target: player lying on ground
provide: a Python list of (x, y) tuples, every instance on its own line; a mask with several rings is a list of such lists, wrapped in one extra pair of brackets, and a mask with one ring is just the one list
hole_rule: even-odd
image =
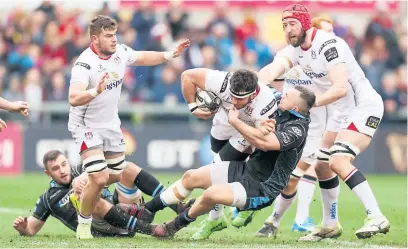
[[(19, 101), (11, 102), (5, 99), (0, 97), (0, 109), (2, 110), (6, 110), (10, 112), (18, 112), (22, 114), (24, 116), (28, 116), (29, 106), (27, 102)], [(1, 133), (3, 129), (7, 128), (7, 124), (0, 118), (0, 131)]]
[(136, 51), (125, 45), (117, 43), (117, 24), (115, 20), (107, 16), (98, 15), (92, 19), (89, 24), (90, 46), (80, 54), (72, 69), (69, 90), (69, 102), (71, 106), (69, 116), (68, 128), (72, 135), (88, 175), (89, 181), (82, 194), (81, 209), (78, 215), (78, 225), (76, 235), (78, 239), (92, 239), (90, 228), (92, 221), (92, 214), (102, 189), (106, 186), (119, 181), (123, 169), (126, 165), (125, 156), (125, 146), (123, 136), (120, 127), (121, 123), (118, 114), (118, 105), (126, 66), (130, 65), (139, 66), (152, 66), (160, 64), (177, 57), (189, 46), (189, 39), (179, 43), (175, 50), (166, 52), (142, 51)]
[(217, 204), (237, 207), (241, 210), (256, 210), (269, 206), (280, 193), (287, 184), (291, 173), (295, 168), (305, 144), (309, 123), (308, 113), (315, 100), (315, 95), (304, 87), (298, 86), (283, 95), (276, 118), (276, 129), (265, 132), (265, 127), (254, 128), (239, 119), (239, 111), (235, 109), (229, 111), (229, 121), (243, 136), (249, 143), (257, 148), (247, 162), (225, 162), (215, 163), (193, 170), (187, 171), (180, 180), (176, 182), (160, 195), (152, 200), (156, 205), (161, 206), (177, 203), (186, 198), (196, 188), (205, 189), (203, 195), (197, 199), (193, 206), (180, 214), (173, 220), (154, 229), (154, 235), (160, 237), (172, 236), (178, 231), (192, 222), (199, 216), (210, 211)]
[(368, 238), (377, 233), (387, 233), (390, 228), (390, 223), (381, 211), (372, 190), (363, 174), (352, 165), (354, 158), (368, 147), (383, 116), (384, 108), (382, 98), (373, 88), (355, 59), (350, 48), (343, 39), (323, 31), (312, 28), (309, 11), (303, 5), (295, 4), (286, 8), (282, 14), (282, 22), (286, 40), (290, 45), (277, 53), (273, 62), (262, 69), (259, 74), (262, 81), (271, 83), (295, 65), (299, 65), (308, 76), (320, 87), (325, 90), (323, 94), (317, 97), (315, 106), (327, 106), (328, 120), (326, 131), (324, 135), (315, 170), (319, 180), (323, 205), (323, 218), (322, 225), (318, 227), (308, 235), (300, 239), (304, 241), (319, 241), (326, 238), (336, 238), (342, 234), (342, 228), (338, 220), (339, 177), (343, 180), (364, 205), (367, 215), (363, 227), (357, 230), (355, 234), (359, 238)]
[[(271, 216), (269, 216), (255, 236), (260, 237), (276, 237), (281, 220), (285, 213), (291, 206), (297, 196), (298, 201), (295, 219), (292, 226), (292, 231), (296, 231), (303, 232), (307, 231), (311, 232), (315, 225), (311, 218), (309, 218), (309, 211), (314, 192), (316, 180), (317, 180), (314, 166), (317, 160), (316, 153), (320, 146), (323, 134), (326, 128), (326, 123), (327, 115), (326, 106), (314, 107), (310, 110), (310, 116), (311, 122), (309, 126), (307, 141), (301, 158), (289, 181), (288, 186), (285, 187), (280, 196), (276, 199)], [(284, 81), (274, 82), (274, 87), (279, 87), (283, 83), (283, 91), (296, 85), (302, 85), (319, 95), (321, 92), (317, 85), (304, 73), (300, 66), (295, 66), (289, 72), (284, 75)], [(312, 26), (328, 33), (333, 33), (333, 26), (331, 20), (323, 16), (312, 19)]]
[[(71, 168), (65, 156), (59, 151), (52, 150), (45, 154), (43, 160), (46, 174), (52, 178), (49, 188), (40, 196), (37, 202), (32, 216), (28, 217), (17, 217), (14, 222), (13, 226), (21, 235), (30, 236), (36, 235), (43, 226), (50, 215), (55, 217), (71, 230), (75, 231), (78, 223), (77, 219), (76, 210), (69, 202), (70, 196), (73, 192), (80, 194), (83, 187), (83, 182), (79, 177), (82, 171), (82, 166), (78, 165)], [(96, 206), (96, 219), (93, 220), (92, 227), (93, 234), (97, 236), (133, 236), (135, 232), (139, 232), (147, 234), (151, 233), (152, 226), (148, 225), (144, 220), (151, 222), (153, 216), (147, 214), (147, 212), (139, 212), (140, 208), (134, 204), (129, 205), (123, 204), (119, 204), (117, 208), (111, 204), (114, 203), (112, 195), (106, 188)], [(122, 186), (131, 186), (129, 179), (133, 179), (141, 189), (145, 189), (147, 193), (152, 192), (150, 186), (157, 185), (151, 183), (158, 182), (157, 186), (162, 186), (156, 179), (148, 174), (132, 163), (128, 163), (128, 165), (125, 169), (123, 178), (128, 179), (120, 182)], [(130, 194), (122, 196), (123, 191), (119, 191), (119, 200), (129, 203), (140, 201)], [(136, 192), (137, 188), (127, 188), (132, 192)], [(139, 176), (144, 177), (139, 180)]]
[[(252, 150), (250, 145), (234, 127), (229, 124), (228, 119), (228, 111), (234, 108), (239, 110), (239, 118), (254, 127), (262, 121), (270, 118), (277, 111), (277, 103), (280, 97), (279, 93), (263, 84), (259, 84), (257, 74), (247, 69), (241, 69), (234, 72), (228, 72), (213, 70), (205, 68), (197, 68), (184, 71), (182, 75), (182, 93), (193, 115), (198, 118), (205, 119), (214, 116), (211, 131), (211, 150), (215, 156), (213, 162), (218, 163), (224, 161), (244, 161), (251, 154)], [(215, 231), (219, 231), (227, 227), (228, 223), (223, 214), (223, 205), (216, 205), (199, 229), (192, 237), (193, 240), (200, 240), (208, 238)], [(213, 93), (219, 99), (214, 99), (210, 106), (218, 107), (218, 111), (214, 109), (210, 111), (204, 111), (197, 105), (196, 100), (197, 88)], [(147, 208), (153, 212), (157, 212), (148, 204)], [(217, 100), (222, 102), (220, 104), (216, 103)]]

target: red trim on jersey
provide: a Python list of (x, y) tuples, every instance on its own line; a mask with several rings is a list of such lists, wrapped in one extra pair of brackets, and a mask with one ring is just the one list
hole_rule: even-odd
[(351, 178), (352, 173), (356, 171), (358, 169), (354, 168), (345, 178), (344, 181), (347, 181), (350, 176)]
[(355, 126), (353, 122), (351, 122), (349, 126), (347, 128), (348, 130), (352, 130), (353, 131), (359, 132), (359, 131), (356, 126)]
[(90, 48), (92, 51), (93, 52), (97, 55), (99, 59), (105, 60), (109, 60), (111, 57), (111, 55), (105, 58), (100, 57), (98, 53), (96, 51), (92, 42), (90, 45)]
[(80, 152), (82, 152), (88, 149), (88, 148), (85, 142), (83, 140), (82, 146), (81, 144)]
[[(314, 39), (316, 35), (317, 31), (317, 30), (315, 27), (312, 34), (311, 42), (313, 42)], [(306, 49), (302, 47), (300, 48), (304, 51), (308, 51), (312, 46), (311, 44), (310, 47)]]

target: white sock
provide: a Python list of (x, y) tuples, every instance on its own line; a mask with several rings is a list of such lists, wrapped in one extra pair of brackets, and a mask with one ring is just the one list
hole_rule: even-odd
[[(337, 176), (333, 177), (333, 178), (325, 180), (319, 180), (319, 183), (321, 191), (321, 196), (323, 204), (323, 225), (329, 227), (337, 226), (336, 225), (338, 221), (338, 198), (340, 190), (340, 186), (338, 183), (338, 178)], [(333, 185), (333, 181), (335, 183), (336, 187), (326, 188), (323, 186), (326, 184)]]
[(369, 218), (373, 218), (382, 217), (383, 215), (381, 211), (374, 195), (367, 181), (364, 181), (353, 188), (352, 190), (357, 196), (363, 204), (366, 210), (366, 212)]
[(208, 220), (213, 221), (219, 220), (222, 217), (223, 213), (224, 206), (220, 204), (216, 204), (213, 209), (209, 212)]
[(298, 224), (302, 224), (309, 216), (310, 205), (313, 198), (316, 184), (315, 183), (317, 182), (307, 179), (301, 178), (298, 184), (298, 195), (297, 199), (298, 199), (296, 215), (295, 222)]
[(80, 214), (78, 214), (78, 223), (81, 224), (91, 224), (92, 222), (92, 215), (91, 215), (87, 217)]
[[(172, 204), (176, 204), (188, 197), (190, 195), (191, 191), (187, 189), (182, 185), (181, 180), (179, 180), (173, 184), (168, 188), (160, 194), (160, 197), (164, 203), (168, 205)], [(177, 193), (177, 197), (176, 195), (175, 193)], [(178, 198), (181, 197), (181, 199)]]
[(274, 207), (271, 217), (270, 215), (266, 221), (267, 222), (272, 223), (275, 227), (279, 227), (281, 219), (289, 208), (295, 199), (296, 195), (296, 191), (294, 194), (285, 198), (281, 194), (276, 198)]

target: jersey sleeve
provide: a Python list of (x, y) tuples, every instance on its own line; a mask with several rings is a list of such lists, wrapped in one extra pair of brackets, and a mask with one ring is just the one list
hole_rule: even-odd
[(89, 64), (85, 62), (83, 62), (78, 59), (75, 63), (71, 71), (71, 75), (70, 84), (75, 83), (81, 83), (86, 84), (87, 87), (89, 85), (90, 77), (90, 72), (91, 68)]
[(292, 46), (289, 45), (281, 50), (276, 54), (275, 59), (285, 59), (289, 61), (292, 65), (292, 67), (298, 65), (298, 55), (296, 49)]
[(32, 216), (39, 220), (44, 221), (48, 220), (47, 219), (50, 215), (50, 211), (47, 207), (44, 198), (44, 194), (40, 196), (37, 201)]
[(282, 130), (278, 131), (275, 132), (275, 133), (280, 144), (280, 151), (284, 151), (289, 150), (296, 148), (301, 145), (304, 140), (306, 139), (307, 135), (307, 129), (300, 124), (301, 123), (291, 122), (292, 123), (287, 123)]
[(79, 176), (84, 172), (83, 168), (82, 163), (80, 163), (76, 165), (71, 167), (71, 169), (72, 179), (73, 179)]
[(325, 68), (328, 69), (333, 66), (339, 63), (344, 63), (346, 62), (345, 53), (345, 46), (349, 46), (344, 43), (334, 38), (324, 42), (319, 49), (319, 54), (320, 60), (324, 62)]
[(128, 46), (124, 44), (120, 44), (120, 46), (124, 49), (126, 56), (126, 64), (129, 65), (133, 64), (137, 59), (138, 57), (139, 52), (138, 52), (134, 50)]
[(214, 70), (210, 70), (207, 75), (207, 76), (205, 84), (205, 90), (208, 91), (215, 93), (217, 95), (224, 93), (227, 89), (228, 83), (229, 85), (229, 80), (232, 75), (232, 73), (223, 71)]

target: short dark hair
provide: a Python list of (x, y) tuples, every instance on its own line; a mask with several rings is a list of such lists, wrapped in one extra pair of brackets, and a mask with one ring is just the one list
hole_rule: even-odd
[(94, 35), (98, 35), (100, 34), (102, 30), (107, 30), (111, 31), (116, 30), (118, 25), (117, 24), (116, 20), (108, 16), (102, 15), (98, 15), (93, 18), (92, 19), (89, 25), (89, 30), (90, 36)]
[(244, 69), (240, 69), (233, 73), (233, 74), (230, 80), (230, 87), (233, 92), (248, 92), (255, 91), (258, 85), (258, 77), (256, 73), (250, 70)]
[(63, 154), (61, 151), (57, 150), (52, 150), (48, 151), (48, 152), (44, 154), (43, 159), (43, 164), (45, 169), (47, 169), (47, 164), (52, 161), (55, 161), (60, 155), (64, 155)]
[(306, 113), (312, 108), (315, 102), (316, 98), (315, 94), (304, 86), (295, 86), (295, 89), (300, 92), (300, 97), (303, 101), (305, 103), (304, 110), (302, 110)]

